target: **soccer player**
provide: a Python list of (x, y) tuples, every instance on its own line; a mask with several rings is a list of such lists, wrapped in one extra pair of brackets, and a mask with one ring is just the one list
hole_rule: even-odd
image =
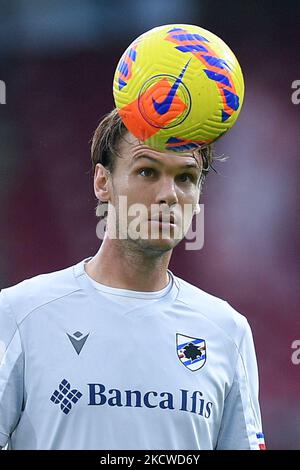
[[(139, 142), (124, 126), (115, 109), (102, 120), (95, 132), (92, 145), (92, 160), (94, 171), (94, 190), (99, 203), (96, 210), (99, 216), (104, 205), (107, 211), (105, 236), (97, 253), (65, 269), (27, 279), (16, 285), (2, 290), (0, 296), (0, 445), (15, 449), (256, 449), (264, 448), (258, 396), (258, 372), (251, 331), (246, 318), (236, 311), (225, 301), (213, 296), (175, 276), (168, 268), (173, 248), (179, 243), (197, 210), (202, 183), (214, 160), (210, 146), (181, 153), (156, 151)], [(134, 205), (144, 209), (136, 223)], [(184, 206), (191, 207), (192, 211), (184, 212)], [(125, 199), (128, 211), (122, 206)]]

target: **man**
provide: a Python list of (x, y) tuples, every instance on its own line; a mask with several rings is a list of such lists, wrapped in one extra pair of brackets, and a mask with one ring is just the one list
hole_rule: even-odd
[[(94, 191), (99, 202), (97, 213), (106, 204), (108, 210), (104, 240), (97, 254), (66, 269), (28, 279), (15, 286), (3, 289), (0, 295), (0, 332), (3, 349), (0, 373), (0, 445), (15, 449), (258, 449), (263, 445), (258, 395), (257, 367), (251, 331), (246, 319), (227, 303), (187, 283), (168, 270), (172, 250), (186, 231), (197, 208), (203, 180), (212, 162), (212, 153), (209, 147), (180, 154), (156, 151), (137, 141), (126, 129), (114, 109), (98, 126), (92, 144), (92, 159), (94, 171)], [(143, 207), (137, 224), (131, 209), (136, 203)], [(122, 196), (127, 202), (128, 212), (120, 211)], [(193, 208), (185, 213), (184, 206)]]

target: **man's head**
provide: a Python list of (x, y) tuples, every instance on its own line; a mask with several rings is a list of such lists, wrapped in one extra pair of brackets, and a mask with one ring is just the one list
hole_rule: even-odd
[(98, 204), (96, 210), (96, 215), (103, 215), (103, 204), (115, 209), (113, 213), (108, 210), (107, 223), (107, 229), (116, 226), (120, 238), (128, 240), (144, 251), (160, 253), (167, 251), (175, 247), (184, 236), (189, 228), (193, 215), (197, 210), (200, 195), (205, 177), (212, 163), (213, 158), (211, 145), (194, 151), (190, 150), (183, 153), (167, 152), (160, 152), (152, 149), (139, 141), (125, 128), (116, 110), (112, 110), (100, 123), (94, 134), (91, 151), (92, 164), (94, 175), (94, 189)]

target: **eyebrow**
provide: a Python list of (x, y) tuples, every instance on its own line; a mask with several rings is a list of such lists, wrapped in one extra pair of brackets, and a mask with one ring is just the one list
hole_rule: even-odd
[[(134, 165), (136, 161), (142, 158), (147, 159), (161, 166), (163, 165), (163, 163), (154, 158), (147, 155), (139, 155), (133, 159), (133, 161), (131, 165), (132, 166)], [(200, 168), (196, 161), (196, 159), (194, 163), (188, 163), (184, 165), (179, 165), (178, 168), (181, 169), (187, 169), (189, 168), (194, 169), (192, 168), (200, 170)]]

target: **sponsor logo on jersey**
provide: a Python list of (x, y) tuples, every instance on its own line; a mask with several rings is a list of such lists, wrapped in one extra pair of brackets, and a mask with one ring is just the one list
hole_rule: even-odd
[(179, 359), (183, 365), (192, 371), (196, 371), (202, 368), (206, 362), (207, 355), (206, 352), (206, 343), (204, 339), (197, 338), (191, 337), (181, 334), (177, 334), (176, 336), (177, 354)]
[(67, 334), (68, 338), (69, 338), (71, 343), (78, 355), (79, 355), (89, 335), (89, 333), (84, 336), (82, 335), (84, 334), (79, 331), (77, 331), (71, 335), (68, 332)]
[(64, 378), (58, 386), (59, 390), (56, 389), (51, 396), (50, 399), (54, 404), (60, 404), (61, 409), (64, 414), (68, 414), (72, 408), (72, 404), (76, 404), (82, 396), (82, 394), (79, 390), (75, 389), (71, 389), (70, 383)]
[[(150, 390), (145, 392), (136, 389), (132, 390), (108, 389), (103, 383), (88, 383), (86, 387), (86, 394), (76, 389), (71, 390), (71, 386), (67, 379), (63, 379), (52, 395), (50, 399), (54, 404), (59, 404), (63, 413), (67, 415), (71, 410), (73, 405), (83, 396), (85, 397), (85, 403), (89, 406), (94, 406), (99, 407), (103, 406), (135, 408), (142, 408), (166, 410), (177, 410), (196, 414), (206, 419), (210, 418), (214, 404), (206, 398), (202, 392), (198, 390), (192, 391), (181, 389), (176, 394), (166, 391), (160, 391)], [(85, 404), (81, 399), (81, 405)]]

